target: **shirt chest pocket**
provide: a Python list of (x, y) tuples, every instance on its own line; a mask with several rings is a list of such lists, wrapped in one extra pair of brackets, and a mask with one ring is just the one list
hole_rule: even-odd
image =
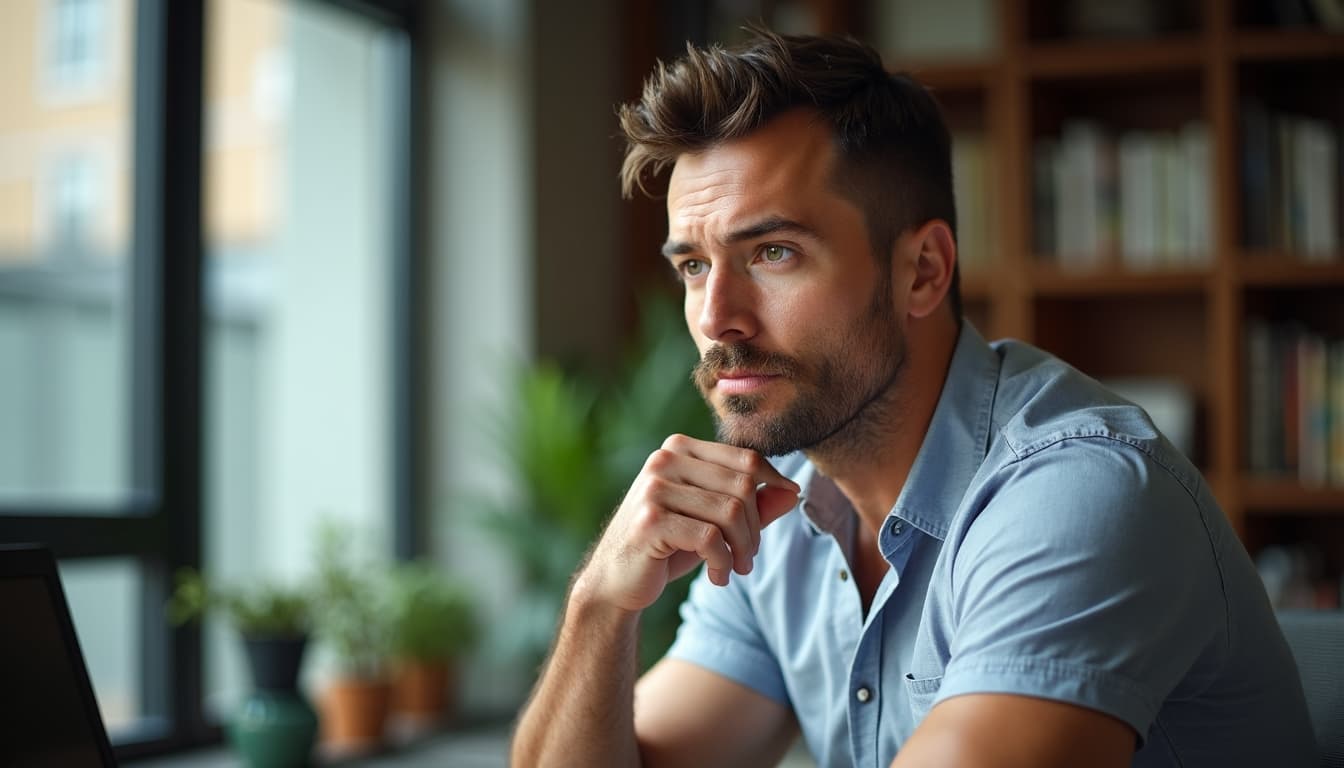
[(940, 689), (943, 678), (942, 675), (918, 678), (909, 673), (904, 676), (905, 689), (910, 703), (914, 723), (918, 724), (926, 716)]

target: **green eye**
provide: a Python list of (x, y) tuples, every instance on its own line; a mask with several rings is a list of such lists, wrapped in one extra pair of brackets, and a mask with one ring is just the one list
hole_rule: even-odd
[(682, 263), (681, 268), (682, 273), (687, 276), (697, 276), (703, 272), (706, 266), (703, 261), (695, 259), (691, 259)]
[(791, 249), (777, 245), (768, 245), (763, 248), (762, 255), (765, 261), (775, 263), (782, 261), (788, 258), (792, 253)]

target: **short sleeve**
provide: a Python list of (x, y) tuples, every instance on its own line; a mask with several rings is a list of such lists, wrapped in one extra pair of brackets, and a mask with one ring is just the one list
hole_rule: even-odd
[(720, 587), (710, 582), (703, 567), (691, 585), (688, 596), (681, 608), (682, 622), (667, 657), (688, 661), (748, 687), (787, 706), (791, 706), (781, 669), (763, 637), (753, 608), (742, 579), (733, 576), (728, 586)]
[(1138, 447), (1107, 437), (1066, 439), (1009, 465), (986, 493), (981, 511), (964, 531), (951, 571), (954, 632), (938, 700), (966, 693), (1015, 693), (1059, 700), (1102, 711), (1130, 724), (1143, 739), (1163, 702), (1202, 654), (1216, 653), (1220, 626), (1226, 623), (1226, 605), (1218, 567), (1200, 506), (1173, 474)]

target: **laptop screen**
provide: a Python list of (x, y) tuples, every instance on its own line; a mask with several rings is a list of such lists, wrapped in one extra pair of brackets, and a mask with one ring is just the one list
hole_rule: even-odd
[(4, 617), (0, 638), (0, 765), (18, 768), (108, 766), (114, 763), (50, 552), (44, 549), (0, 549), (0, 609)]

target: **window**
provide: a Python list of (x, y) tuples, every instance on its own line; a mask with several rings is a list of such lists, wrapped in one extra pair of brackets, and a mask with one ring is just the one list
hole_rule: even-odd
[[(209, 3), (205, 101), (205, 434), (204, 562), (208, 571), (227, 581), (298, 578), (308, 572), (320, 523), (340, 521), (376, 543), (369, 548), (389, 555), (394, 497), (389, 403), (395, 390), (393, 288), (395, 276), (392, 186), (395, 182), (392, 143), (397, 121), (384, 118), (397, 97), (397, 66), (402, 37), (380, 24), (342, 10), (310, 3), (284, 5), (266, 0), (214, 0)], [(250, 684), (236, 633), (222, 621), (207, 624), (205, 693), (209, 717), (227, 716)], [(306, 667), (310, 673), (321, 669), (316, 653)]]
[[(147, 352), (145, 339), (134, 338), (135, 310), (147, 300), (136, 280), (139, 259), (132, 257), (133, 82), (118, 79), (78, 109), (43, 101), (22, 85), (33, 82), (42, 0), (18, 0), (0, 6), (0, 70), (7, 73), (0, 90), (5, 109), (0, 112), (0, 360), (6, 374), (0, 377), (0, 506), (19, 506), (34, 512), (78, 509), (80, 514), (106, 514), (129, 503), (146, 481), (131, 460), (133, 438), (149, 428), (131, 406), (135, 359)], [(120, 2), (116, 7), (125, 15), (114, 23), (81, 3), (50, 6), (79, 35), (132, 25), (135, 5)], [(90, 16), (100, 20), (95, 30), (86, 29)]]
[(411, 3), (232, 0), (7, 0), (0, 11), (0, 209), (0, 542), (43, 542), (56, 553), (101, 708), (121, 758), (150, 754), (219, 737), (212, 718), (242, 685), (234, 638), (166, 625), (163, 607), (176, 568), (202, 565), (224, 577), (302, 568), (316, 517), (341, 516), (411, 554), (410, 387), (412, 124)]
[(39, 38), (46, 41), (42, 58), (46, 62), (45, 81), (49, 95), (56, 97), (78, 97), (101, 88), (109, 74), (111, 49), (116, 28), (110, 23), (121, 8), (113, 8), (114, 0), (48, 0), (46, 35)]

